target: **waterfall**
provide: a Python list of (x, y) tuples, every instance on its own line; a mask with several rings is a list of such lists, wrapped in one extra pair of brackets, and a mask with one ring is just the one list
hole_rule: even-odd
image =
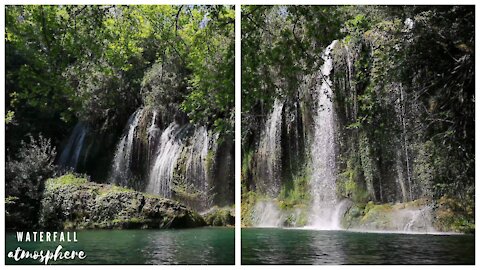
[(262, 187), (264, 192), (271, 195), (275, 195), (278, 194), (280, 187), (280, 174), (281, 160), (280, 162), (281, 154), (281, 143), (280, 145), (282, 117), (283, 103), (276, 98), (271, 114), (268, 117), (261, 138), (257, 152), (258, 166), (258, 174), (260, 174), (260, 178), (263, 183)]
[(59, 165), (66, 168), (71, 168), (76, 170), (78, 165), (79, 159), (83, 149), (84, 145), (85, 138), (88, 132), (88, 128), (85, 123), (79, 122), (75, 126), (64, 149), (63, 150), (58, 161)]
[(137, 130), (140, 119), (143, 113), (143, 108), (137, 110), (129, 119), (126, 127), (127, 133), (123, 135), (119, 142), (117, 146), (116, 152), (114, 156), (110, 177), (110, 182), (123, 186), (128, 186), (128, 182), (132, 176), (131, 168), (133, 148)]
[(195, 188), (199, 190), (202, 196), (206, 196), (209, 190), (208, 175), (208, 168), (206, 168), (208, 155), (209, 143), (209, 139), (208, 132), (205, 127), (200, 127), (195, 129), (195, 131), (191, 140), (191, 146), (188, 150), (187, 154), (185, 178), (188, 179), (193, 179), (195, 182)]
[(320, 77), (321, 85), (314, 90), (317, 96), (317, 109), (314, 118), (314, 137), (311, 149), (311, 153), (313, 169), (311, 184), (313, 199), (311, 212), (309, 218), (309, 226), (321, 229), (339, 229), (339, 218), (336, 212), (337, 200), (336, 196), (335, 157), (335, 150), (334, 131), (335, 127), (332, 97), (332, 83), (330, 79), (330, 74), (333, 67), (333, 61), (331, 53), (336, 41), (333, 41), (326, 49), (323, 55), (324, 63), (322, 67)]
[(171, 187), (174, 170), (181, 152), (182, 144), (179, 136), (185, 128), (173, 122), (162, 133), (158, 147), (154, 164), (149, 176), (149, 180), (147, 188), (147, 192), (161, 195), (165, 197), (172, 197)]
[(271, 201), (258, 201), (255, 205), (252, 214), (252, 224), (257, 227), (281, 227), (283, 218), (279, 208), (275, 202)]
[[(164, 126), (169, 120), (162, 112), (154, 109), (140, 108), (131, 115), (125, 128), (124, 133), (119, 140), (112, 163), (109, 179), (110, 183), (128, 187), (180, 201), (185, 204), (197, 210), (203, 210), (210, 207), (217, 195), (214, 191), (215, 185), (229, 175), (227, 171), (223, 170), (225, 162), (229, 163), (228, 159), (218, 160), (218, 134), (210, 132), (205, 126), (194, 126), (190, 123), (182, 124), (172, 119), (168, 126)], [(231, 203), (231, 198), (220, 200), (220, 204)]]
[[(167, 127), (161, 135), (153, 166), (149, 174), (149, 180), (147, 188), (147, 192), (161, 195), (167, 197), (173, 197), (172, 191), (180, 193), (189, 192), (191, 196), (199, 196), (196, 199), (208, 204), (209, 183), (208, 178), (208, 162), (214, 161), (207, 161), (209, 151), (209, 138), (207, 129), (203, 127), (194, 128), (189, 124), (181, 126), (174, 122)], [(189, 132), (194, 129), (193, 134), (189, 136)], [(179, 196), (186, 194), (176, 194)], [(181, 175), (177, 174), (182, 171)], [(175, 183), (171, 182), (176, 179)]]
[(149, 165), (152, 164), (156, 148), (159, 134), (161, 134), (161, 129), (158, 127), (157, 122), (158, 112), (155, 110), (153, 110), (152, 115), (152, 117), (150, 125), (147, 130), (148, 142), (148, 148), (147, 152), (148, 156), (147, 161)]
[(432, 206), (427, 205), (415, 210), (409, 210), (407, 217), (408, 222), (403, 226), (403, 231), (410, 232), (422, 232), (429, 233), (436, 232), (432, 225), (432, 218), (431, 214), (432, 210)]

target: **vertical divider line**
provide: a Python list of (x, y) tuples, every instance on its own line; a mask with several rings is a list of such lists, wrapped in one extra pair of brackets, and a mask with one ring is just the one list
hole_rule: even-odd
[[(5, 254), (5, 248), (6, 250), (5, 241), (6, 237), (5, 226), (5, 203), (4, 205), (5, 197), (5, 164), (6, 160), (5, 155), (5, 132), (6, 134), (5, 125), (5, 68), (5, 27), (5, 4), (2, 4), (0, 8), (0, 29), (1, 27), (0, 33), (2, 37), (0, 43), (1, 48), (0, 59), (0, 69), (1, 87), (0, 96), (1, 94), (0, 103), (0, 113), (2, 118), (0, 121), (0, 145), (0, 182), (2, 186), (0, 190), (0, 197), (3, 201), (0, 205), (0, 209), (2, 217), (2, 221), (0, 221), (0, 231), (1, 229), (0, 238), (1, 243), (0, 252), (2, 255)], [(0, 256), (0, 264), (5, 266), (5, 256)]]
[[(480, 22), (479, 14), (480, 10), (480, 6), (475, 4), (475, 51), (478, 52), (480, 45), (479, 44), (480, 40), (478, 32), (478, 26)], [(480, 166), (478, 162), (475, 162), (475, 198), (477, 198), (480, 194), (478, 186), (479, 172), (479, 168)], [(479, 87), (478, 86), (479, 81), (479, 57), (477, 53), (475, 55), (475, 88)], [(476, 264), (478, 264), (478, 257), (480, 257), (480, 249), (477, 247), (480, 245), (480, 241), (479, 237), (475, 237), (475, 252)], [(475, 119), (480, 119), (480, 112), (479, 108), (480, 108), (479, 102), (475, 101)], [(480, 211), (479, 207), (475, 207), (475, 225), (477, 225), (480, 219)], [(475, 143), (475, 155), (478, 156), (480, 149), (480, 145), (477, 140)], [(475, 139), (478, 139), (479, 130), (478, 126), (475, 122)], [(475, 199), (475, 205), (479, 206), (477, 199)], [(475, 92), (475, 97), (477, 94), (477, 89)]]
[(241, 216), (240, 218), (241, 210), (241, 13), (239, 1), (237, 1), (235, 5), (235, 265), (241, 265)]

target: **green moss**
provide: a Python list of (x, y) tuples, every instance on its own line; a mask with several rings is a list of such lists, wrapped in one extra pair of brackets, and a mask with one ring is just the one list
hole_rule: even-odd
[(204, 219), (207, 224), (211, 226), (234, 226), (235, 224), (234, 206), (231, 207), (215, 208), (210, 211), (203, 216)]
[(368, 191), (364, 189), (361, 185), (358, 184), (359, 179), (358, 175), (359, 168), (353, 166), (350, 159), (347, 163), (347, 167), (345, 171), (339, 174), (337, 184), (337, 194), (343, 197), (350, 198), (353, 202), (358, 203), (365, 203), (369, 200), (369, 195)]
[(294, 208), (298, 206), (303, 206), (309, 204), (311, 199), (310, 195), (309, 184), (311, 174), (308, 169), (305, 169), (298, 174), (294, 176), (290, 185), (284, 185), (281, 189), (278, 199), (279, 204), (280, 208), (286, 210)]
[(252, 224), (252, 211), (257, 201), (261, 196), (255, 192), (254, 191), (250, 191), (246, 192), (242, 191), (241, 210), (241, 225), (244, 226), (251, 226)]
[(388, 215), (393, 209), (392, 205), (388, 204), (374, 204), (373, 202), (369, 202), (365, 207), (364, 214), (360, 220), (360, 224), (369, 224), (369, 226), (372, 226), (377, 229), (388, 229), (390, 226), (390, 221)]
[[(175, 199), (179, 200), (188, 204), (194, 204), (202, 200), (208, 196), (208, 193), (198, 189), (192, 184), (187, 182), (185, 177), (187, 168), (186, 166), (189, 152), (190, 151), (188, 147), (185, 147), (180, 155), (173, 173), (172, 188), (171, 188)], [(207, 160), (206, 160), (208, 168), (211, 168), (208, 166), (213, 166), (213, 163), (215, 155), (215, 151), (209, 151), (207, 155)]]
[(303, 210), (305, 211), (301, 211), (301, 212), (298, 218), (297, 217), (296, 225), (301, 227), (302, 226), (306, 226), (308, 221), (308, 210), (306, 209)]
[(161, 199), (165, 198), (161, 196), (160, 195), (148, 193), (144, 193), (144, 196), (147, 198)]
[[(310, 182), (310, 169), (305, 167), (302, 170), (292, 177), (292, 181), (283, 185), (277, 198), (271, 198), (267, 196), (248, 189), (244, 180), (242, 183), (241, 221), (242, 226), (252, 226), (252, 213), (255, 206), (258, 201), (265, 200), (272, 201), (276, 203), (281, 211), (285, 219), (283, 223), (284, 226), (302, 226), (306, 225), (308, 217), (308, 207), (311, 201), (309, 180)], [(243, 157), (248, 161), (250, 153)], [(244, 172), (248, 167), (243, 167)]]
[(113, 185), (93, 183), (71, 175), (66, 175), (55, 179), (49, 179), (43, 195), (40, 226), (47, 228), (83, 229), (102, 228), (108, 229), (113, 228), (129, 229), (138, 228), (182, 228), (200, 226), (205, 224), (203, 219), (195, 212), (173, 201), (154, 195), (141, 193), (131, 189)]
[(341, 221), (342, 227), (348, 229), (354, 224), (358, 224), (364, 213), (365, 205), (354, 204), (352, 207), (351, 206), (347, 212), (346, 212)]
[(249, 149), (245, 151), (242, 159), (241, 170), (242, 180), (251, 170), (254, 153), (254, 151), (250, 149)]
[(203, 193), (195, 188), (193, 185), (189, 185), (185, 183), (175, 183), (177, 184), (173, 186), (172, 190), (177, 198), (189, 201), (195, 201), (199, 200), (203, 197)]
[(110, 192), (114, 193), (115, 192), (134, 192), (134, 190), (129, 188), (119, 186), (115, 185), (111, 185), (111, 187), (109, 191)]
[(205, 161), (205, 163), (207, 170), (212, 171), (215, 163), (215, 150), (214, 152), (211, 148), (209, 151), (208, 149), (207, 155)]
[(57, 178), (52, 178), (47, 180), (46, 182), (46, 186), (49, 186), (53, 188), (57, 188), (61, 186), (70, 185), (78, 186), (89, 183), (87, 179), (83, 177), (79, 177), (71, 173), (63, 175)]

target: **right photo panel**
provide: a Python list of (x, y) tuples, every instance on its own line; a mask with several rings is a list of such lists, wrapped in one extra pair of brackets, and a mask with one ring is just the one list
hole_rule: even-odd
[(242, 89), (241, 140), (241, 264), (475, 264), (475, 6), (298, 6), (241, 6), (241, 85)]

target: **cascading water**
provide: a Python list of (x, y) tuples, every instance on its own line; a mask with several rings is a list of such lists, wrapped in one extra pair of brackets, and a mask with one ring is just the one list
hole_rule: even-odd
[(182, 144), (180, 136), (184, 128), (173, 121), (162, 133), (158, 147), (154, 164), (149, 176), (149, 180), (147, 188), (147, 192), (161, 195), (165, 197), (171, 197), (172, 193), (172, 182), (173, 174), (177, 161), (181, 152)]
[(155, 159), (155, 150), (157, 149), (156, 144), (157, 146), (157, 139), (161, 131), (157, 124), (157, 118), (158, 114), (156, 110), (155, 109), (152, 113), (152, 117), (150, 125), (147, 130), (148, 142), (148, 146), (149, 148), (147, 152), (148, 152), (148, 159), (147, 157), (148, 164), (152, 164), (154, 157)]
[(255, 205), (252, 214), (252, 224), (257, 227), (278, 227), (282, 226), (282, 222), (283, 218), (280, 210), (277, 205), (274, 201), (258, 201)]
[(185, 177), (187, 179), (194, 179), (195, 189), (201, 192), (201, 196), (207, 196), (209, 191), (208, 174), (207, 162), (209, 145), (209, 139), (208, 132), (205, 127), (196, 128), (191, 140), (191, 146), (188, 150), (187, 155)]
[(336, 209), (337, 203), (335, 178), (335, 150), (334, 131), (335, 127), (332, 96), (332, 83), (330, 79), (330, 74), (333, 67), (333, 62), (331, 52), (337, 41), (333, 41), (326, 49), (323, 55), (324, 63), (322, 67), (320, 77), (321, 85), (315, 89), (317, 97), (317, 109), (314, 118), (314, 137), (311, 149), (311, 153), (313, 169), (311, 184), (313, 199), (309, 220), (309, 226), (321, 229), (339, 229), (339, 218)]
[(403, 227), (403, 231), (409, 232), (416, 231), (423, 232), (427, 233), (436, 232), (432, 225), (432, 218), (431, 214), (432, 208), (431, 206), (425, 206), (415, 210), (410, 210), (407, 216), (408, 221)]
[(68, 168), (77, 169), (78, 164), (81, 153), (84, 147), (85, 138), (88, 132), (88, 128), (85, 123), (79, 122), (75, 126), (64, 149), (63, 150), (58, 161), (58, 164), (63, 167)]
[[(125, 132), (119, 140), (109, 176), (110, 182), (118, 185), (131, 187), (140, 190), (178, 200), (198, 210), (203, 210), (211, 206), (216, 195), (213, 191), (217, 181), (222, 181), (229, 172), (224, 170), (224, 162), (228, 162), (228, 159), (218, 160), (218, 134), (209, 132), (205, 126), (196, 127), (188, 123), (181, 124), (174, 120), (166, 128), (162, 127), (166, 120), (156, 109), (140, 108), (130, 118), (125, 128)], [(216, 200), (219, 204), (231, 203), (229, 198)]]
[(281, 146), (280, 142), (282, 117), (283, 104), (280, 100), (276, 99), (271, 113), (268, 117), (261, 138), (257, 152), (258, 167), (257, 171), (263, 183), (261, 186), (264, 192), (273, 196), (279, 193), (280, 186), (280, 170), (281, 164), (280, 160), (281, 156)]
[(143, 108), (137, 110), (129, 119), (127, 124), (128, 132), (122, 136), (119, 143), (118, 143), (116, 152), (114, 156), (110, 177), (110, 182), (123, 186), (127, 186), (129, 179), (132, 175), (131, 169), (132, 155), (137, 128), (144, 109)]
[[(256, 154), (257, 164), (256, 175), (260, 181), (257, 186), (260, 191), (274, 197), (279, 193), (281, 185), (281, 136), (282, 114), (284, 103), (278, 99), (275, 99), (272, 111), (268, 116), (262, 134)], [(252, 222), (255, 226), (262, 227), (277, 227), (282, 225), (282, 215), (275, 202), (271, 201), (258, 201), (255, 205), (252, 214)]]

